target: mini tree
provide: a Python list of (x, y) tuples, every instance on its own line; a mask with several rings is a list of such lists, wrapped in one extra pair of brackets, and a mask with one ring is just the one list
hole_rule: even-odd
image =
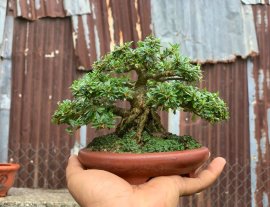
[[(93, 71), (87, 74), (79, 80), (75, 80), (71, 87), (74, 100), (65, 100), (59, 104), (58, 108), (53, 116), (53, 122), (59, 124), (69, 124), (68, 131), (71, 132), (79, 128), (80, 126), (90, 124), (97, 129), (106, 128), (115, 128), (117, 116), (121, 118), (115, 129), (115, 134), (120, 138), (131, 131), (135, 132), (132, 137), (137, 143), (141, 143), (142, 139), (142, 135), (144, 131), (150, 134), (159, 137), (164, 138), (169, 134), (162, 125), (158, 111), (161, 110), (174, 110), (182, 109), (202, 118), (212, 123), (220, 121), (228, 118), (228, 110), (226, 104), (219, 97), (217, 93), (212, 93), (198, 88), (194, 85), (201, 80), (202, 75), (201, 70), (199, 65), (192, 64), (189, 58), (181, 56), (179, 52), (179, 45), (174, 44), (167, 48), (162, 48), (160, 40), (152, 36), (148, 36), (144, 41), (139, 41), (135, 49), (131, 48), (132, 42), (126, 43), (120, 46), (115, 47), (115, 49), (93, 64)], [(115, 105), (119, 100), (129, 102), (130, 108), (122, 108)], [(130, 78), (133, 70), (136, 74), (136, 78)]]

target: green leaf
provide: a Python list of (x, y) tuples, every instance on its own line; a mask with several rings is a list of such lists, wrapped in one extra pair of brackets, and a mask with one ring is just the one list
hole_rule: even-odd
[[(80, 126), (90, 124), (97, 129), (114, 127), (116, 117), (120, 117), (114, 107), (120, 101), (126, 101), (130, 102), (131, 109), (126, 110), (130, 112), (135, 105), (140, 105), (152, 110), (167, 110), (171, 109), (174, 111), (180, 108), (213, 123), (219, 121), (229, 118), (228, 108), (225, 102), (219, 98), (218, 93), (211, 93), (205, 90), (199, 89), (195, 85), (202, 77), (201, 65), (193, 64), (189, 58), (182, 55), (180, 51), (180, 46), (176, 44), (172, 44), (166, 48), (162, 48), (160, 40), (153, 36), (149, 36), (143, 41), (137, 42), (137, 47), (133, 48), (134, 43), (130, 42), (117, 46), (110, 52), (93, 64), (93, 71), (86, 74), (79, 79), (74, 81), (70, 88), (73, 96), (73, 100), (65, 100), (60, 103), (52, 118), (52, 122), (58, 124), (66, 124), (70, 126), (66, 129), (70, 132), (79, 128)], [(139, 100), (144, 103), (138, 104), (138, 96), (143, 98)], [(139, 123), (141, 120), (134, 120), (134, 123)], [(131, 77), (137, 77), (132, 80)]]

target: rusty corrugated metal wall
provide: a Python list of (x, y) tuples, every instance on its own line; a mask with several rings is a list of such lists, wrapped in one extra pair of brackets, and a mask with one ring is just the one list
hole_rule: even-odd
[[(89, 1), (90, 12), (73, 12), (69, 18), (67, 13), (73, 5), (65, 4), (66, 1), (29, 1), (15, 1), (11, 0), (9, 6), (9, 14), (15, 16), (14, 35), (13, 45), (12, 102), (10, 122), (9, 149), (10, 147), (9, 160), (21, 163), (24, 167), (20, 170), (16, 186), (60, 188), (65, 186), (65, 171), (66, 161), (75, 140), (69, 137), (62, 127), (51, 125), (50, 118), (56, 108), (57, 102), (70, 97), (69, 87), (72, 81), (82, 74), (81, 70), (90, 70), (92, 62), (112, 49), (113, 45), (128, 41), (137, 41), (144, 38), (151, 33), (150, 26), (150, 1), (112, 1), (108, 0), (104, 1), (95, 0)], [(95, 132), (90, 126), (87, 131), (88, 140), (99, 134), (105, 133), (107, 131)], [(167, 121), (167, 114), (163, 113), (162, 119), (165, 126)], [(55, 169), (52, 176), (50, 169)]]
[(249, 62), (248, 71), (249, 94), (250, 136), (250, 142), (251, 170), (251, 178), (254, 182), (251, 189), (252, 197), (252, 206), (270, 206), (270, 128), (270, 55), (270, 30), (269, 26), (270, 18), (270, 5), (255, 5), (253, 8), (258, 41), (259, 47), (260, 55), (253, 60)]
[[(68, 88), (72, 81), (82, 74), (81, 70), (90, 70), (94, 60), (102, 56), (116, 44), (131, 40), (136, 41), (143, 38), (152, 32), (151, 7), (150, 0), (90, 0), (85, 10), (79, 8), (74, 12), (71, 8), (78, 4), (85, 4), (83, 0), (78, 3), (68, 4), (66, 0), (52, 1), (42, 1), (10, 0), (9, 13), (15, 17), (13, 45), (12, 102), (10, 122), (10, 133), (9, 140), (11, 151), (8, 157), (26, 166), (20, 173), (16, 185), (20, 185), (22, 180), (26, 178), (28, 187), (65, 187), (64, 174), (64, 169), (56, 170), (56, 174), (50, 174), (50, 169), (64, 168), (70, 149), (75, 142), (64, 132), (63, 127), (50, 125), (50, 117), (56, 106), (57, 101), (71, 97)], [(204, 144), (210, 148), (213, 156), (224, 156), (231, 165), (238, 164), (235, 170), (240, 171), (237, 175), (234, 171), (228, 172), (218, 188), (216, 194), (209, 197), (206, 192), (196, 195), (196, 200), (184, 199), (181, 203), (192, 206), (201, 206), (200, 201), (207, 200), (207, 206), (213, 206), (214, 196), (218, 196), (218, 206), (245, 206), (263, 206), (263, 200), (269, 200), (269, 171), (260, 172), (269, 165), (269, 125), (270, 121), (269, 102), (269, 33), (268, 25), (270, 12), (269, 5), (253, 5), (253, 10), (259, 47), (259, 57), (245, 59), (237, 58), (231, 63), (204, 64), (203, 68), (205, 77), (202, 86), (212, 91), (220, 91), (220, 95), (227, 101), (230, 108), (231, 116), (230, 120), (214, 126), (200, 120), (191, 123), (189, 115), (181, 113), (180, 128), (181, 134), (189, 134), (193, 135)], [(89, 127), (87, 133), (88, 141), (94, 136), (105, 132), (96, 133)], [(52, 151), (57, 154), (52, 163), (48, 162)], [(167, 125), (167, 113), (162, 114), (163, 123)], [(52, 185), (58, 179), (62, 182), (57, 186)], [(34, 174), (28, 174), (34, 170)], [(240, 195), (243, 200), (239, 201)], [(241, 165), (247, 167), (242, 169)]]
[(227, 1), (221, 0), (197, 0), (193, 1), (179, 0), (170, 0), (169, 4), (167, 0), (151, 0), (152, 10), (152, 18), (153, 28), (156, 36), (160, 38), (164, 42), (176, 43), (181, 44), (181, 52), (185, 55), (191, 58), (194, 62), (201, 63), (231, 62), (235, 60), (238, 55), (244, 58), (258, 54), (258, 49), (252, 11), (252, 7), (249, 5), (243, 5), (240, 0), (231, 0)]
[[(66, 161), (70, 153), (70, 149), (73, 144), (74, 140), (69, 137), (62, 127), (58, 127), (51, 124), (51, 116), (56, 107), (57, 103), (60, 99), (70, 98), (70, 94), (68, 89), (71, 83), (76, 77), (76, 72), (74, 64), (74, 53), (72, 49), (71, 22), (69, 18), (59, 19), (51, 19), (47, 18), (37, 21), (31, 22), (16, 18), (14, 25), (13, 54), (12, 61), (13, 65), (12, 78), (12, 105), (11, 109), (9, 145), (10, 150), (9, 159), (18, 162), (22, 165), (22, 169), (19, 174), (16, 185), (19, 186), (23, 183), (27, 186), (35, 187), (61, 187), (61, 185), (54, 186), (54, 182), (61, 180), (64, 185), (65, 179), (63, 175)], [(59, 168), (60, 175), (50, 175), (50, 169)], [(61, 156), (58, 157), (52, 152), (61, 150)]]
[(0, 162), (6, 162), (7, 158), (8, 147), (9, 125), (10, 110), (11, 102), (11, 65), (12, 43), (12, 38), (13, 28), (13, 17), (9, 16), (6, 16), (6, 11), (7, 1), (1, 1), (0, 4), (0, 127)]
[[(250, 190), (249, 167), (250, 160), (249, 151), (249, 127), (248, 104), (248, 99), (247, 66), (246, 60), (238, 59), (233, 63), (230, 63), (207, 64), (203, 66), (204, 76), (204, 80), (201, 87), (206, 88), (213, 92), (219, 91), (220, 95), (228, 104), (230, 111), (230, 118), (228, 121), (213, 125), (199, 119), (193, 123), (189, 114), (186, 113), (181, 115), (180, 130), (182, 134), (190, 134), (200, 140), (204, 145), (209, 147), (212, 157), (221, 156), (225, 158), (228, 163), (227, 167), (237, 165), (236, 170), (243, 171), (240, 175), (226, 167), (225, 170), (226, 176), (223, 180), (221, 185), (217, 187), (218, 192), (215, 198), (207, 196), (207, 192), (203, 192), (197, 196), (197, 200), (208, 200), (208, 206), (216, 206), (214, 205), (227, 206), (249, 206), (248, 200), (250, 200)], [(192, 204), (197, 206), (196, 201), (193, 200)], [(237, 193), (242, 199), (240, 202)], [(235, 182), (230, 182), (235, 178)], [(239, 176), (236, 180), (235, 176)], [(187, 200), (183, 203), (186, 204)]]
[[(226, 100), (230, 109), (230, 119), (224, 123), (212, 126), (203, 121), (199, 120), (192, 122), (190, 118), (189, 114), (182, 114), (181, 119), (180, 131), (184, 134), (191, 134), (203, 143), (210, 148), (213, 156), (221, 156), (225, 157), (229, 165), (225, 169), (226, 175), (221, 184), (216, 190), (225, 189), (222, 194), (217, 194), (218, 199), (209, 198), (206, 192), (200, 194), (193, 200), (184, 200), (182, 204), (188, 204), (196, 206), (198, 201), (208, 199), (208, 206), (213, 206), (213, 201), (218, 200), (218, 205), (223, 206), (241, 206), (264, 207), (269, 206), (270, 196), (270, 131), (270, 112), (269, 107), (270, 79), (270, 46), (269, 24), (270, 20), (270, 5), (253, 5), (253, 11), (259, 50), (259, 55), (253, 58), (243, 59), (238, 58), (232, 63), (227, 64), (219, 63), (214, 65), (210, 64), (203, 65), (205, 82), (201, 85), (212, 91), (219, 91), (222, 98)], [(230, 171), (229, 166), (234, 166), (239, 163), (237, 170), (242, 173)], [(235, 180), (232, 184), (230, 180)], [(235, 176), (239, 176), (236, 180)]]
[(144, 1), (140, 0), (131, 1), (127, 0), (122, 1), (114, 0), (90, 0), (92, 10), (90, 15), (72, 16), (74, 44), (75, 46), (75, 53), (79, 60), (78, 68), (82, 70), (90, 70), (93, 62), (98, 58), (113, 48), (115, 44), (119, 44), (128, 41), (132, 41), (136, 42), (139, 40), (144, 38), (151, 33), (150, 26), (151, 21), (150, 16), (150, 1), (148, 0)]

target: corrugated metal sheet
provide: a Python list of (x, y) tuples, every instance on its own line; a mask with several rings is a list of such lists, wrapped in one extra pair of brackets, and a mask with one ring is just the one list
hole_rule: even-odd
[(266, 3), (270, 4), (270, 1), (268, 0), (240, 0), (243, 2), (241, 3), (248, 4), (268, 4)]
[[(224, 174), (226, 175), (221, 184), (217, 188), (217, 194), (212, 198), (208, 196), (206, 191), (197, 195), (197, 201), (204, 200), (204, 206), (249, 206), (250, 194), (249, 164), (250, 160), (249, 151), (249, 125), (248, 106), (247, 73), (247, 64), (245, 60), (239, 59), (232, 63), (207, 64), (203, 66), (204, 78), (201, 87), (206, 88), (210, 91), (215, 92), (219, 91), (220, 95), (228, 104), (230, 111), (230, 120), (214, 125), (209, 124), (205, 121), (198, 119), (194, 122), (189, 114), (185, 113), (181, 113), (181, 134), (188, 134), (193, 136), (210, 149), (212, 157), (221, 156), (227, 160), (229, 166), (236, 166), (236, 171), (232, 171), (228, 168), (225, 168)], [(194, 200), (190, 206), (200, 206)], [(235, 182), (229, 182), (235, 178)], [(240, 196), (243, 200), (238, 200)], [(236, 180), (235, 176), (239, 176)], [(242, 167), (247, 165), (247, 168)], [(240, 174), (237, 172), (243, 172)]]
[(120, 1), (114, 0), (91, 0), (92, 15), (72, 16), (73, 30), (73, 38), (75, 50), (75, 53), (79, 61), (78, 69), (83, 70), (90, 70), (93, 62), (98, 58), (102, 56), (107, 52), (113, 49), (115, 44), (120, 44), (127, 41), (137, 41), (144, 38), (151, 33), (150, 26), (151, 22), (150, 17), (150, 1), (134, 0), (133, 1), (125, 0)]
[(73, 40), (75, 51), (77, 58), (77, 68), (80, 70), (90, 70), (92, 65), (95, 60), (109, 51), (117, 44), (127, 41), (136, 41), (143, 38), (151, 33), (150, 26), (150, 0), (132, 0), (134, 1), (124, 0), (120, 1), (116, 0), (82, 0), (74, 2), (69, 0), (50, 1), (18, 0), (19, 1), (11, 0), (10, 3), (10, 9), (15, 17), (22, 17), (31, 20), (35, 20), (44, 17), (64, 17), (68, 15), (72, 15), (73, 35)]
[[(70, 18), (55, 19), (47, 18), (37, 21), (31, 22), (16, 18), (14, 26), (12, 69), (12, 102), (10, 124), (9, 147), (11, 150), (9, 157), (10, 161), (19, 162), (22, 166), (17, 179), (16, 185), (23, 187), (22, 183), (29, 187), (61, 188), (65, 186), (65, 168), (67, 159), (70, 153), (70, 149), (73, 145), (74, 141), (65, 131), (63, 127), (53, 125), (50, 120), (58, 101), (71, 97), (69, 90), (70, 84), (77, 76), (74, 64), (74, 55), (72, 41), (72, 31)], [(53, 151), (60, 151), (63, 155), (53, 157)], [(51, 169), (58, 169), (57, 173), (52, 176)]]
[[(256, 58), (244, 60), (238, 59), (234, 63), (226, 64), (204, 65), (204, 70), (205, 80), (201, 86), (213, 91), (219, 91), (221, 96), (227, 101), (230, 109), (230, 118), (228, 122), (212, 126), (201, 120), (192, 122), (189, 114), (181, 114), (181, 128), (180, 130), (182, 134), (191, 134), (211, 149), (213, 157), (222, 156), (226, 158), (229, 165), (234, 165), (234, 163), (241, 163), (237, 170), (242, 171), (241, 176), (237, 179), (233, 186), (228, 186), (229, 180), (233, 180), (238, 172), (233, 172), (227, 173), (225, 168), (226, 178), (218, 188), (227, 189), (227, 194), (217, 194), (221, 206), (245, 206), (260, 207), (269, 206), (270, 196), (269, 192), (270, 188), (269, 178), (270, 174), (269, 170), (270, 162), (270, 134), (269, 130), (270, 116), (269, 104), (270, 98), (270, 69), (269, 46), (270, 38), (269, 33), (270, 7), (258, 5), (253, 7), (260, 54)], [(182, 203), (188, 203), (192, 206), (197, 206), (196, 200), (189, 200)], [(206, 193), (202, 193), (197, 196), (197, 201), (208, 195)], [(208, 202), (207, 206), (212, 206), (213, 199)], [(250, 169), (245, 168), (241, 169), (241, 166), (249, 166), (250, 162)], [(236, 195), (231, 197), (232, 192), (236, 190)], [(245, 199), (239, 200), (240, 195), (243, 199), (243, 194)]]
[(11, 64), (12, 42), (12, 38), (13, 30), (13, 17), (9, 16), (5, 16), (3, 24), (4, 24), (2, 39), (0, 41), (0, 127), (0, 162), (7, 162), (8, 151), (9, 129), (10, 108), (11, 102)]
[(7, 4), (7, 0), (2, 0), (4, 1), (0, 1), (0, 47), (1, 45), (3, 40), (4, 28), (5, 24), (6, 10)]
[(156, 36), (161, 38), (165, 43), (169, 42), (180, 43), (182, 53), (190, 57), (193, 61), (201, 63), (210, 62), (223, 62), (234, 61), (237, 56), (244, 58), (248, 56), (253, 56), (257, 54), (258, 50), (252, 10), (250, 6), (243, 6), (240, 1), (208, 0), (184, 1), (186, 0), (173, 0), (169, 3), (165, 0), (151, 0), (153, 29)]
[(36, 20), (40, 18), (47, 17), (64, 17), (72, 15), (80, 15), (90, 13), (90, 7), (89, 0), (78, 0), (74, 1), (70, 0), (56, 0), (52, 1), (36, 0), (10, 0), (9, 3), (9, 8), (13, 11), (13, 15), (16, 17), (22, 17), (29, 20)]
[(270, 30), (269, 26), (270, 18), (270, 6), (263, 6), (257, 5), (253, 6), (258, 40), (260, 53), (260, 56), (249, 62), (248, 73), (249, 95), (250, 127), (250, 145), (251, 167), (252, 192), (252, 207), (256, 206), (261, 207), (270, 205), (270, 168), (269, 170), (270, 162), (270, 59), (269, 55), (270, 49), (270, 38), (269, 34)]
[(0, 44), (0, 55), (1, 59), (8, 59), (10, 60), (12, 56), (12, 35), (9, 34), (13, 34), (13, 26), (14, 18), (11, 16), (7, 16), (3, 19), (5, 19), (3, 31), (3, 37)]
[(65, 11), (67, 16), (78, 15), (89, 14), (91, 11), (90, 4), (89, 0), (79, 0), (75, 1), (71, 0), (64, 0), (63, 4), (64, 6)]

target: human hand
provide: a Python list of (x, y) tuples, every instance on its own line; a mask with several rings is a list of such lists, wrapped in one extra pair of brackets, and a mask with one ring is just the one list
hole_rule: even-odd
[(177, 176), (178, 175), (170, 176), (163, 176), (154, 178), (146, 183), (139, 185), (131, 185), (121, 178), (107, 171), (91, 169), (85, 170), (80, 163), (75, 155), (72, 155), (69, 159), (66, 171), (67, 183), (69, 191), (76, 201), (83, 207), (153, 207), (173, 207), (178, 205), (179, 199), (180, 196), (189, 195), (202, 191), (214, 183), (221, 173), (226, 163), (225, 159), (220, 157), (216, 158), (208, 165), (207, 169), (203, 170), (192, 178)]

